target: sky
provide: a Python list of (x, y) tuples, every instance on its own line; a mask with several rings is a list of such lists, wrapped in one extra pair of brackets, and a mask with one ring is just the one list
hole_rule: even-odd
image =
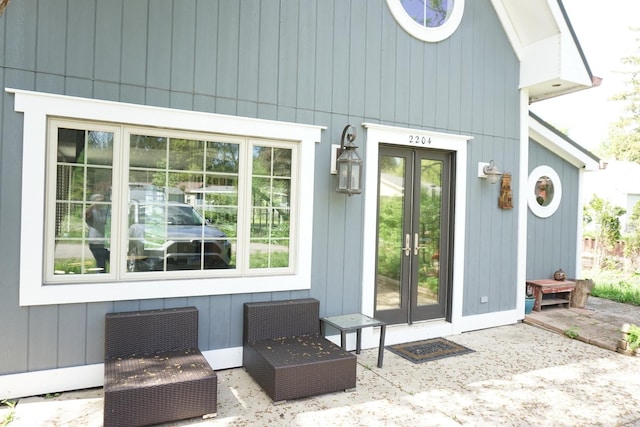
[(624, 103), (609, 100), (611, 96), (621, 92), (624, 88), (625, 75), (619, 73), (623, 68), (620, 60), (635, 53), (639, 45), (636, 40), (640, 35), (640, 31), (632, 32), (629, 27), (640, 27), (640, 0), (562, 0), (565, 8), (593, 75), (603, 79), (600, 86), (551, 99), (534, 103), (529, 108), (544, 120), (561, 130), (566, 132), (571, 139), (589, 150), (594, 150), (607, 136), (609, 126), (617, 121)]

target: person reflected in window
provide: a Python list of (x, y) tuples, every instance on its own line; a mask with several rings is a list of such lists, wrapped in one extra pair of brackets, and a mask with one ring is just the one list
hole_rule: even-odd
[(110, 252), (105, 246), (105, 228), (108, 218), (108, 205), (104, 203), (105, 199), (105, 195), (97, 193), (90, 197), (92, 204), (85, 212), (85, 220), (89, 229), (88, 240), (90, 249), (96, 261), (96, 268), (99, 273), (107, 273), (106, 265), (110, 260)]

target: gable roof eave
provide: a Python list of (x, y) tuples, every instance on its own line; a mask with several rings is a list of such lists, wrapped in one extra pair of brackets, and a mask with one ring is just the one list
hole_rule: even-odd
[(520, 62), (520, 88), (528, 90), (530, 103), (597, 86), (600, 84), (601, 79), (593, 76), (561, 0), (528, 0), (524, 2), (520, 0), (491, 0), (508, 38)]
[(578, 168), (582, 168), (588, 171), (595, 171), (601, 169), (601, 159), (571, 139), (566, 135), (548, 123), (532, 112), (529, 112), (529, 137), (541, 145)]

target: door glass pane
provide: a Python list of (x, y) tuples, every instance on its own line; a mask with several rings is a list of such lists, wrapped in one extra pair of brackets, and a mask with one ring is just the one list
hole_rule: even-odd
[(379, 192), (378, 245), (376, 285), (376, 310), (398, 309), (401, 305), (401, 285), (404, 239), (403, 235), (404, 197), (405, 193), (404, 180), (406, 164), (403, 157), (380, 156)]
[(439, 249), (441, 221), (442, 161), (422, 159), (420, 163), (420, 184), (419, 229), (414, 233), (418, 238), (418, 253), (417, 257), (418, 269), (418, 288), (417, 305), (423, 305), (438, 304), (440, 288), (439, 277)]

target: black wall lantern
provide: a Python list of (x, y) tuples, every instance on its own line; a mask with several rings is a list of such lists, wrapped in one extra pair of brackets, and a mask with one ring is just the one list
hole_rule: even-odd
[[(357, 147), (353, 142), (356, 138), (356, 133), (355, 128), (351, 125), (346, 125), (342, 133), (341, 142), (340, 147), (337, 152), (336, 168), (338, 181), (336, 191), (350, 196), (354, 194), (360, 194), (362, 191), (362, 160), (357, 153), (356, 149)], [(348, 140), (345, 145), (345, 138)]]

